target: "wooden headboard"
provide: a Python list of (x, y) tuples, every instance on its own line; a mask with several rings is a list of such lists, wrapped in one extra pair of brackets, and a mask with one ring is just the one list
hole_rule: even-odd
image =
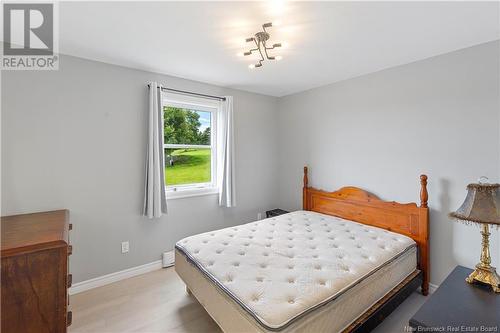
[(417, 243), (419, 250), (418, 267), (423, 273), (422, 293), (427, 296), (429, 285), (429, 226), (427, 180), (427, 175), (420, 175), (420, 207), (415, 203), (400, 204), (402, 203), (383, 201), (374, 195), (356, 187), (345, 187), (333, 192), (328, 192), (309, 187), (308, 182), (308, 168), (304, 166), (303, 209), (335, 216), (384, 229), (405, 235), (412, 238)]

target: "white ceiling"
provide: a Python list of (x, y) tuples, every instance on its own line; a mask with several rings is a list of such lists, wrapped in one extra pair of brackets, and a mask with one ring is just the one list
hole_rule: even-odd
[[(60, 2), (60, 52), (81, 57), (180, 77), (275, 96), (281, 96), (426, 58), (500, 38), (498, 2), (294, 2), (271, 1), (263, 2)], [(248, 69), (249, 58), (238, 57), (237, 53), (245, 49), (244, 39), (258, 31), (264, 22), (280, 20), (281, 25), (270, 29), (272, 41), (286, 41), (289, 45), (280, 52), (284, 59), (278, 62), (266, 61), (261, 69)]]

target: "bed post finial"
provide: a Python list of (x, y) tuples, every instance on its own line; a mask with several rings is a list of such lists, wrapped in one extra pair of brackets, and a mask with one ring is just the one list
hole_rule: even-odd
[(303, 183), (304, 184), (303, 187), (306, 188), (308, 187), (308, 167), (306, 166), (304, 166), (304, 170)]
[(420, 193), (420, 207), (424, 208), (428, 208), (428, 200), (427, 181), (428, 177), (424, 174), (423, 173), (420, 177), (421, 190)]

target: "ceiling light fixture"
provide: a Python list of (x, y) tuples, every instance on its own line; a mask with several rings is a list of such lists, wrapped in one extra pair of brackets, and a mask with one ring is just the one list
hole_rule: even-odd
[[(269, 41), (270, 35), (266, 30), (266, 28), (270, 28), (274, 25), (271, 23), (267, 23), (262, 25), (263, 31), (258, 32), (252, 37), (246, 39), (246, 42), (254, 42), (257, 48), (253, 48), (248, 51), (242, 53), (243, 56), (249, 56), (254, 52), (258, 51), (260, 55), (260, 59), (257, 63), (249, 65), (249, 68), (253, 69), (258, 67), (262, 67), (262, 63), (267, 57), (267, 60), (281, 60), (283, 56), (270, 56), (267, 51), (282, 47), (282, 43), (275, 43), (269, 48), (266, 43)], [(241, 53), (238, 54), (241, 55)]]

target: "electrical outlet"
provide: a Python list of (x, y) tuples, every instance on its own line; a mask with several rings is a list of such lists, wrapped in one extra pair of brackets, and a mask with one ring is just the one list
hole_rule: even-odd
[(129, 252), (129, 241), (126, 241), (121, 243), (121, 251), (122, 253), (126, 253)]
[(258, 213), (257, 215), (257, 219), (260, 220), (262, 219), (262, 213)]

